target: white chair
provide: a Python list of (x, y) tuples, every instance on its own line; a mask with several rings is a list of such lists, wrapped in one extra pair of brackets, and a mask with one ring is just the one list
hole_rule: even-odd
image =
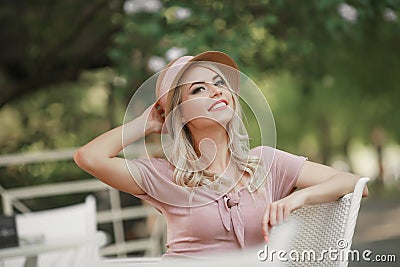
[(307, 205), (293, 212), (287, 222), (275, 228), (271, 231), (270, 244), (270, 248), (276, 251), (282, 249), (287, 253), (285, 257), (289, 262), (282, 262), (282, 266), (338, 266), (343, 267), (348, 265), (348, 260), (357, 255), (350, 253), (351, 245), (364, 188), (370, 178), (360, 178), (355, 187), (354, 192), (346, 195), (334, 202), (314, 205)]
[(8, 267), (27, 266), (51, 267), (55, 266), (60, 267), (67, 267), (84, 266), (86, 259), (98, 258), (98, 247), (105, 244), (105, 235), (97, 231), (96, 216), (96, 204), (94, 196), (88, 196), (84, 203), (48, 210), (19, 214), (16, 217), (17, 232), (21, 243), (19, 248), (15, 249), (15, 255), (22, 255), (26, 256), (26, 260), (22, 257), (5, 260), (3, 264)]

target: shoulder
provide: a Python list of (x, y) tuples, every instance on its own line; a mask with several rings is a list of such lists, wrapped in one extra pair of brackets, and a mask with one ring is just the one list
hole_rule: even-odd
[(257, 157), (263, 160), (268, 162), (272, 162), (272, 160), (277, 149), (274, 148), (269, 146), (258, 146), (253, 148), (249, 151), (249, 155)]
[(261, 157), (273, 155), (274, 156), (283, 156), (283, 157), (287, 156), (302, 157), (285, 151), (280, 149), (268, 146), (258, 146), (253, 148), (252, 148), (249, 153), (250, 155), (259, 156)]
[(139, 159), (134, 159), (129, 161), (134, 164), (139, 170), (142, 174), (151, 174), (151, 176), (159, 176), (163, 178), (168, 180), (172, 180), (174, 169), (173, 165), (170, 164), (168, 160), (161, 158), (137, 158)]
[(266, 162), (264, 163), (271, 164), (281, 164), (288, 163), (301, 162), (307, 160), (307, 158), (305, 157), (296, 155), (276, 148), (268, 146), (258, 146), (250, 150), (249, 154), (260, 158)]
[(250, 150), (250, 154), (253, 155), (258, 155), (264, 153), (268, 153), (272, 152), (277, 149), (269, 146), (258, 146), (256, 147), (255, 147), (251, 149)]

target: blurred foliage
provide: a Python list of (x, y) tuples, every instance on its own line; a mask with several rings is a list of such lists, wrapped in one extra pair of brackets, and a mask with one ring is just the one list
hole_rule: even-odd
[[(13, 27), (2, 27), (0, 35), (4, 41), (0, 45), (0, 119), (1, 123), (0, 144), (2, 154), (80, 146), (97, 135), (121, 123), (125, 107), (135, 90), (156, 71), (160, 63), (165, 64), (179, 53), (196, 54), (206, 50), (220, 50), (228, 53), (237, 61), (242, 71), (258, 84), (272, 107), (277, 127), (278, 147), (296, 153), (308, 155), (312, 160), (330, 164), (335, 155), (341, 155), (349, 164), (349, 147), (356, 139), (374, 146), (378, 155), (387, 142), (400, 142), (400, 110), (396, 107), (400, 94), (400, 60), (400, 24), (399, 20), (400, 0), (375, 1), (371, 0), (345, 1), (341, 0), (301, 1), (266, 0), (238, 1), (214, 0), (198, 1), (158, 0), (96, 1), (31, 1), (23, 5), (10, 2), (1, 6), (0, 21)], [(48, 167), (32, 166), (12, 166), (0, 169), (0, 184), (10, 186), (41, 183), (64, 176), (64, 168), (49, 163)], [(76, 175), (84, 176), (74, 166), (68, 179)], [(100, 71), (84, 71), (96, 67), (101, 67)], [(15, 20), (16, 11), (21, 15)], [(155, 60), (156, 67), (149, 63)]]
[(122, 0), (107, 0), (85, 1), (78, 0), (58, 1), (44, 0), (18, 1), (2, 0), (0, 4), (0, 39), (0, 108), (5, 104), (26, 94), (30, 94), (34, 91), (53, 84), (76, 80), (84, 69), (104, 67), (110, 65), (110, 61), (105, 52), (112, 42), (112, 35), (119, 30), (118, 26), (112, 23), (110, 19), (114, 11), (121, 8)]
[[(22, 153), (75, 147), (89, 141), (101, 132), (107, 131), (110, 127), (107, 111), (109, 90), (108, 92), (107, 82), (114, 74), (111, 69), (103, 69), (96, 72), (84, 72), (78, 82), (72, 82), (46, 87), (29, 96), (27, 95), (12, 103), (5, 105), (0, 112), (0, 119), (2, 127), (0, 134), (0, 149), (3, 154), (11, 154), (17, 151)], [(19, 186), (77, 179), (90, 176), (83, 173), (73, 162), (51, 162), (11, 166), (0, 169), (0, 184), (5, 187)]]
[[(316, 139), (319, 150), (315, 158), (326, 163), (334, 152), (343, 151), (347, 154), (347, 147), (351, 139), (361, 137), (368, 143), (372, 129), (382, 126), (394, 140), (399, 141), (399, 128), (393, 125), (393, 120), (400, 119), (400, 113), (396, 106), (400, 91), (397, 87), (400, 78), (397, 74), (400, 70), (400, 50), (396, 48), (400, 42), (399, 20), (385, 18), (385, 12), (391, 11), (398, 15), (399, 1), (355, 1), (351, 2), (334, 0), (312, 2), (288, 1), (238, 1), (229, 4), (225, 1), (188, 1), (163, 1), (163, 6), (154, 12), (133, 12), (119, 17), (123, 30), (116, 35), (116, 45), (110, 50), (110, 54), (120, 74), (127, 79), (127, 88), (135, 88), (148, 76), (145, 62), (155, 55), (163, 58), (171, 47), (184, 48), (191, 54), (196, 54), (205, 50), (220, 50), (229, 53), (239, 64), (242, 71), (259, 83), (263, 83), (266, 77), (288, 72), (293, 82), (289, 89), (297, 92), (286, 92), (280, 95), (279, 106), (273, 111), (276, 117), (278, 132), (278, 145), (284, 148), (292, 146), (295, 152), (300, 149), (294, 144), (301, 144), (303, 139), (312, 134)], [(341, 15), (340, 11), (341, 7), (345, 9)], [(268, 100), (270, 92), (265, 92)], [(286, 101), (292, 101), (291, 105), (287, 105)]]

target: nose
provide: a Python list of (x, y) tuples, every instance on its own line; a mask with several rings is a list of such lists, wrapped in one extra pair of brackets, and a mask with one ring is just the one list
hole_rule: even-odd
[(222, 90), (220, 86), (217, 86), (213, 84), (208, 84), (209, 87), (210, 97), (214, 97), (222, 94)]

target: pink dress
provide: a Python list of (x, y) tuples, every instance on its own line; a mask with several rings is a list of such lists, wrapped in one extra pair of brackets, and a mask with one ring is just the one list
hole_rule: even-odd
[[(155, 158), (137, 159), (130, 161), (137, 166), (141, 174), (136, 180), (146, 194), (134, 196), (147, 201), (163, 213), (167, 222), (167, 250), (163, 258), (176, 256), (203, 257), (210, 253), (216, 253), (230, 250), (247, 248), (260, 245), (264, 242), (261, 223), (264, 211), (267, 205), (290, 194), (294, 188), (299, 173), (306, 159), (286, 152), (268, 147), (264, 146), (251, 149), (250, 154), (262, 157), (268, 174), (264, 192), (253, 192), (254, 201), (247, 189), (243, 187), (237, 192), (231, 192), (220, 196), (220, 197), (210, 194), (210, 201), (204, 201), (208, 196), (202, 198), (205, 204), (192, 206), (178, 205), (183, 197), (187, 197), (186, 192), (181, 193), (182, 188), (173, 183), (173, 174), (174, 168), (167, 160)], [(174, 204), (175, 199), (179, 200)]]

